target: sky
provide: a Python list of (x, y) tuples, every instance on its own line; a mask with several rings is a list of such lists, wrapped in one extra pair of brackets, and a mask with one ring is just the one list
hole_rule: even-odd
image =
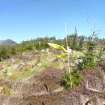
[[(14, 40), (18, 42), (25, 40), (27, 40), (39, 37), (49, 36), (55, 36), (58, 38), (62, 38), (67, 34), (73, 33), (76, 25), (78, 32), (79, 35), (84, 35), (88, 36), (93, 32), (91, 31), (96, 31), (98, 37), (105, 37), (105, 0), (0, 0), (0, 40), (5, 39), (10, 39)], [(66, 30), (65, 28), (66, 25)]]

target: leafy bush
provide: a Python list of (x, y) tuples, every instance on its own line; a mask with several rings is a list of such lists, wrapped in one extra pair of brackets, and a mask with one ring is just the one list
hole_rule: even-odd
[[(74, 86), (78, 86), (82, 78), (79, 72), (75, 70), (70, 73), (66, 72), (63, 77), (62, 82), (62, 84), (66, 89), (76, 87)], [(72, 84), (71, 85), (71, 83), (72, 83)]]

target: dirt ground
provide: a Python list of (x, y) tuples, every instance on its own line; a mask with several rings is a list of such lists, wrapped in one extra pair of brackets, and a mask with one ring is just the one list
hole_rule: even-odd
[[(89, 83), (90, 84), (88, 84), (90, 88), (92, 88), (96, 89), (100, 91), (104, 91), (105, 89), (105, 83), (104, 79), (105, 75), (105, 61), (103, 61), (94, 69), (85, 70), (82, 72), (81, 73), (84, 78), (81, 82), (80, 85), (73, 89), (69, 90), (60, 90), (60, 91), (58, 90), (63, 88), (62, 87), (60, 84), (60, 81), (64, 73), (64, 71), (62, 70), (55, 69), (51, 67), (48, 68), (48, 69), (41, 73), (35, 76), (33, 76), (27, 80), (21, 81), (8, 81), (10, 80), (5, 81), (1, 80), (0, 83), (0, 85), (6, 84), (7, 85), (13, 89), (14, 93), (12, 96), (8, 96), (0, 95), (0, 105), (105, 105), (105, 94), (100, 92), (100, 93), (88, 90), (85, 86), (86, 84), (87, 79)], [(91, 98), (92, 100), (89, 102), (93, 104), (87, 104), (87, 100), (88, 102)], [(92, 99), (92, 96), (93, 97), (95, 98)]]

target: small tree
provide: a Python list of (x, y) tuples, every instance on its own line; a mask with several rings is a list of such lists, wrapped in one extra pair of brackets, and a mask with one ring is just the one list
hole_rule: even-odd
[(95, 53), (96, 49), (96, 45), (95, 38), (95, 33), (93, 32), (92, 36), (88, 38), (90, 39), (87, 41), (87, 49), (85, 53), (85, 57), (83, 57), (83, 61), (81, 65), (82, 70), (84, 68), (88, 68), (95, 67), (97, 62), (96, 61), (97, 57), (96, 59), (96, 51)]
[(77, 32), (77, 28), (75, 26), (75, 31), (73, 35), (72, 36), (73, 40), (72, 38), (72, 43), (71, 48), (75, 50), (76, 48), (77, 50), (77, 39), (78, 33)]
[(84, 36), (80, 36), (80, 42), (79, 40), (78, 50), (82, 50), (84, 42)]

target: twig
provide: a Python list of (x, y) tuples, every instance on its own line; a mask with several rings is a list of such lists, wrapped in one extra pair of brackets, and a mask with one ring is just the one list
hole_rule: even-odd
[(98, 93), (103, 93), (105, 91), (100, 91), (96, 89), (92, 88), (91, 89), (88, 85), (88, 81), (87, 81), (85, 86), (87, 90)]

